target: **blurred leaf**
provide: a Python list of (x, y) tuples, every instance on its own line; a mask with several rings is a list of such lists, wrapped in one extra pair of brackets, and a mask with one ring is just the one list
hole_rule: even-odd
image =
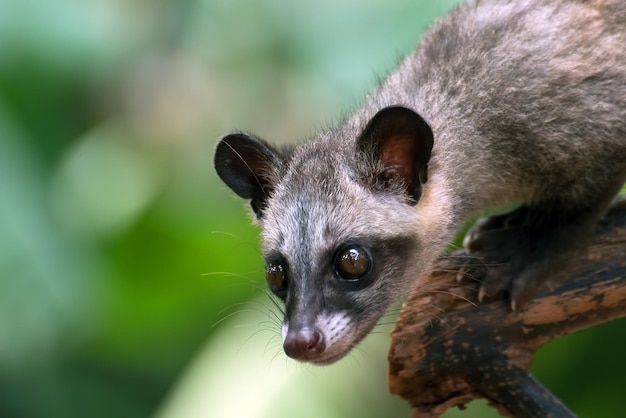
[(162, 177), (156, 164), (134, 144), (127, 134), (113, 125), (104, 125), (92, 131), (78, 140), (74, 147), (70, 150), (62, 162), (55, 180), (52, 194), (57, 212), (69, 229), (88, 234), (107, 236), (123, 230), (135, 220), (155, 197), (162, 184)]
[(0, 102), (0, 289), (0, 367), (11, 368), (33, 367), (39, 359), (44, 362), (59, 347), (60, 339), (70, 332), (76, 337), (84, 333), (91, 323), (90, 318), (94, 300), (93, 293), (98, 287), (97, 277), (89, 270), (90, 262), (95, 264), (87, 248), (81, 248), (61, 229), (57, 227), (49, 209), (42, 166), (24, 145), (24, 141)]

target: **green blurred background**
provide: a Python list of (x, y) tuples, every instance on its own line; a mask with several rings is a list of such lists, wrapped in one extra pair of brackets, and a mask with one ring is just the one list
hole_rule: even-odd
[[(387, 393), (385, 356), (389, 326), (383, 327), (349, 358), (332, 367), (316, 368), (294, 364), (281, 353), (277, 313), (265, 295), (257, 235), (244, 205), (218, 181), (212, 169), (212, 151), (219, 136), (233, 129), (251, 130), (275, 142), (302, 140), (354, 108), (403, 54), (411, 50), (424, 29), (455, 1), (323, 0), (312, 2), (281, 0), (50, 0), (5, 0), (0, 3), (0, 418), (142, 417), (409, 417), (409, 407)], [(616, 322), (551, 344), (539, 354), (534, 373), (581, 416), (616, 417), (626, 408), (625, 322)], [(452, 411), (445, 416), (481, 417), (498, 416), (479, 401), (464, 412)]]

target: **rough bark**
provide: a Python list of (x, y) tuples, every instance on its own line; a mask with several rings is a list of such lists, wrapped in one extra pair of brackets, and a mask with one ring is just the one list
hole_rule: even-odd
[(615, 203), (597, 229), (597, 233), (585, 248), (565, 254), (546, 273), (547, 281), (535, 298), (520, 311), (513, 312), (506, 299), (477, 304), (477, 285), (457, 282), (454, 267), (454, 255), (441, 261), (437, 270), (421, 281), (424, 285), (414, 291), (405, 304), (393, 332), (389, 355), (390, 369), (389, 383), (391, 392), (408, 400), (415, 409), (414, 417), (438, 417), (450, 407), (462, 405), (476, 398), (486, 398), (504, 415), (518, 417), (566, 417), (574, 415), (528, 373), (536, 352), (541, 346), (557, 337), (626, 316), (626, 199)]

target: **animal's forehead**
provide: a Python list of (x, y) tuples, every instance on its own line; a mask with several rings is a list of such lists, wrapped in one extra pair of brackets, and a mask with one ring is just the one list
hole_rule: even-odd
[[(287, 170), (281, 183), (278, 188), (299, 187), (304, 184), (317, 188), (331, 186), (350, 175), (352, 162), (345, 153), (340, 152), (336, 147), (338, 144), (332, 144), (332, 147), (314, 146), (323, 143), (333, 143), (329, 140), (319, 140), (311, 144), (305, 144), (297, 150), (289, 161)], [(333, 190), (327, 190), (328, 194)]]
[(276, 188), (264, 213), (263, 230), (264, 251), (269, 252), (278, 252), (282, 253), (300, 251), (319, 253), (348, 238), (354, 232), (353, 227), (359, 216), (358, 185), (350, 180), (346, 174), (337, 170), (331, 175), (330, 168), (323, 174), (306, 171), (285, 178), (284, 182)]
[(369, 238), (386, 239), (404, 235), (415, 227), (412, 207), (406, 204), (401, 198), (372, 192), (346, 172), (336, 169), (334, 177), (298, 179), (299, 183), (296, 188), (294, 180), (277, 188), (268, 203), (262, 222), (262, 232), (263, 250), (266, 257), (272, 254), (278, 253), (285, 257), (315, 260), (341, 245), (350, 242), (357, 242)]
[(403, 197), (372, 192), (356, 172), (354, 156), (348, 149), (354, 145), (331, 136), (319, 138), (315, 142), (302, 144), (294, 153), (282, 178), (275, 187), (265, 209), (261, 224), (264, 256), (279, 252), (285, 257), (289, 254), (315, 259), (331, 249), (348, 241), (375, 235), (381, 238), (406, 234), (407, 219), (411, 214), (411, 207), (406, 204)]

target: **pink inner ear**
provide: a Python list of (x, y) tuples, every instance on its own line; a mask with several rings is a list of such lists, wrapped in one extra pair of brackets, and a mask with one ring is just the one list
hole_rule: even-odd
[(387, 139), (383, 145), (381, 151), (381, 162), (388, 172), (401, 177), (407, 184), (412, 184), (415, 178), (414, 167), (416, 162), (412, 161), (415, 154), (415, 142), (403, 135), (394, 135)]

